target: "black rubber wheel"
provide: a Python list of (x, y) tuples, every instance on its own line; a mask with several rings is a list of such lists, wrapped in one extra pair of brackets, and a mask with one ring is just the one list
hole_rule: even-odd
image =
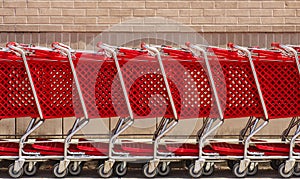
[(25, 175), (30, 176), (34, 176), (37, 172), (38, 169), (37, 164), (32, 166), (32, 168), (33, 169), (29, 170), (29, 163), (25, 163), (23, 169), (24, 167), (24, 171)]
[(54, 166), (53, 171), (54, 175), (58, 178), (62, 178), (66, 176), (67, 176), (68, 172), (68, 169), (64, 170), (63, 172), (59, 172), (59, 163), (56, 163)]
[(280, 175), (284, 178), (288, 178), (292, 176), (293, 174), (293, 169), (287, 172), (285, 172), (285, 163), (283, 163), (279, 166), (278, 170)]
[(279, 166), (284, 162), (280, 160), (271, 160), (270, 165), (272, 169), (278, 171)]
[(153, 170), (155, 171), (149, 172), (149, 165), (147, 162), (143, 167), (143, 169), (142, 170), (144, 175), (148, 178), (154, 178), (157, 174), (158, 173), (157, 169)]
[(106, 173), (104, 171), (104, 164), (102, 164), (99, 166), (98, 173), (100, 176), (100, 177), (104, 178), (108, 178), (112, 175), (113, 171), (112, 169)]
[(72, 163), (70, 163), (68, 167), (68, 172), (69, 170), (70, 175), (75, 176), (81, 175), (80, 174), (82, 170), (82, 166), (80, 165), (77, 166), (77, 168), (75, 168), (75, 165), (73, 161)]
[(17, 172), (14, 171), (14, 163), (13, 163), (11, 164), (10, 164), (8, 168), (8, 172), (10, 176), (10, 177), (14, 178), (18, 178), (22, 176), (23, 174), (23, 168), (22, 168)]
[(237, 162), (238, 161), (231, 160), (227, 160), (227, 164), (230, 169), (232, 170), (234, 166)]
[(118, 163), (115, 168), (115, 172), (118, 177), (122, 177), (126, 175), (127, 173), (127, 167), (125, 167), (127, 166), (123, 167), (123, 163)]
[(189, 168), (189, 172), (190, 176), (194, 178), (198, 178), (201, 177), (203, 170), (202, 168), (200, 171), (196, 172), (194, 171), (195, 167), (194, 163), (193, 165), (192, 163)]
[(214, 164), (212, 163), (205, 163), (205, 165), (203, 167), (203, 175), (206, 176), (211, 176), (213, 174), (215, 167), (214, 169)]
[(258, 165), (257, 164), (253, 167), (249, 166), (248, 168), (247, 175), (250, 176), (255, 176), (257, 174), (258, 170)]
[(157, 170), (158, 168), (158, 174), (161, 176), (165, 176), (169, 175), (169, 174), (171, 170), (170, 166), (168, 165), (167, 164), (163, 170), (163, 164), (161, 163), (159, 164)]
[(232, 172), (233, 170), (234, 175), (239, 178), (244, 178), (247, 174), (247, 169), (241, 172), (239, 171), (240, 165), (241, 164), (237, 163), (233, 166)]

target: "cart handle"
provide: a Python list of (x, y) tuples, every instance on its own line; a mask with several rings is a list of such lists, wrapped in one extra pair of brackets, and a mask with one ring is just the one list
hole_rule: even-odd
[(243, 52), (247, 55), (252, 71), (255, 81), (258, 92), (261, 102), (265, 118), (266, 121), (267, 119), (268, 121), (269, 117), (266, 106), (261, 89), (261, 88), (256, 71), (255, 66), (253, 62), (252, 55), (250, 51), (245, 47), (243, 47), (236, 45), (232, 43), (228, 43), (228, 45), (227, 46), (232, 49), (234, 49), (234, 48)]
[(160, 53), (157, 49), (158, 48), (152, 47), (151, 47), (144, 42), (140, 44), (142, 49), (146, 49), (151, 52), (155, 54), (157, 57), (160, 67), (164, 81), (164, 83), (165, 83), (168, 95), (171, 105), (173, 113), (175, 120), (179, 120), (178, 119), (177, 111), (176, 110), (174, 101), (172, 95), (168, 81), (164, 67)]
[(285, 51), (293, 53), (293, 54), (295, 58), (295, 59), (298, 69), (299, 75), (300, 73), (300, 63), (298, 55), (298, 52), (292, 47), (288, 45), (283, 45), (276, 42), (274, 42), (271, 44), (272, 46), (273, 47), (285, 50)]
[(41, 120), (45, 119), (44, 118), (43, 113), (41, 107), (34, 84), (31, 73), (27, 60), (25, 51), (22, 48), (18, 43), (14, 42), (10, 42), (6, 44), (7, 47), (12, 50), (17, 54), (19, 54), (22, 58), (26, 71), (32, 91), (35, 101), (38, 111)]
[(205, 50), (196, 45), (191, 44), (190, 42), (186, 42), (185, 44), (189, 49), (193, 49), (197, 51), (201, 52), (204, 58), (206, 66), (208, 73), (209, 79), (211, 83), (211, 87), (212, 87), (214, 95), (215, 96), (218, 110), (220, 119), (222, 120), (224, 119), (223, 112), (221, 106), (221, 105), (218, 94), (215, 84), (215, 82), (212, 73), (211, 68), (207, 54)]
[(100, 42), (98, 42), (97, 45), (97, 47), (105, 51), (106, 55), (110, 57), (113, 57), (118, 73), (118, 75), (120, 80), (121, 86), (125, 100), (128, 110), (129, 114), (131, 119), (133, 119), (133, 112), (131, 107), (129, 97), (126, 88), (122, 73), (121, 69), (117, 56), (116, 48), (107, 44)]
[(71, 52), (72, 49), (68, 46), (64, 44), (58, 42), (54, 42), (53, 44), (52, 42), (52, 47), (61, 51), (67, 55), (72, 72), (74, 79), (74, 80), (79, 97), (80, 102), (81, 104), (85, 119), (88, 119), (88, 114), (86, 106), (84, 100), (82, 92), (78, 78), (76, 70), (74, 66), (72, 57)]

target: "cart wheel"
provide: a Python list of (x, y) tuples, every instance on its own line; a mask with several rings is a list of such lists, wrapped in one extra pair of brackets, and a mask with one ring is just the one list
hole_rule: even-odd
[(33, 165), (31, 170), (29, 170), (29, 163), (25, 163), (23, 169), (24, 167), (24, 171), (25, 175), (30, 176), (34, 176), (37, 172), (38, 168), (37, 165)]
[(102, 164), (99, 166), (98, 173), (102, 178), (108, 178), (112, 175), (113, 171), (112, 168), (109, 172), (105, 173), (104, 170), (104, 164)]
[(191, 165), (193, 161), (191, 160), (184, 160), (183, 162), (183, 166), (185, 170), (189, 170), (189, 166)]
[(62, 178), (66, 176), (68, 173), (68, 169), (64, 170), (63, 172), (59, 172), (59, 163), (56, 163), (54, 166), (53, 171), (54, 175), (58, 178)]
[(164, 170), (163, 168), (163, 164), (161, 162), (158, 166), (158, 174), (161, 176), (166, 176), (170, 173), (171, 169), (169, 165), (166, 165)]
[(80, 175), (80, 174), (82, 170), (82, 166), (80, 165), (76, 166), (78, 167), (76, 169), (73, 161), (72, 163), (69, 164), (68, 169), (69, 173), (73, 176), (77, 176)]
[(233, 166), (233, 169), (232, 169), (235, 176), (239, 178), (244, 178), (247, 174), (247, 168), (245, 171), (239, 172), (240, 165), (241, 164), (237, 163)]
[(205, 163), (205, 164), (203, 168), (203, 175), (207, 176), (211, 176), (213, 173), (215, 168), (214, 167), (214, 163)]
[(247, 175), (252, 176), (256, 175), (258, 171), (258, 165), (257, 164), (253, 167), (249, 166), (248, 168)]
[(189, 172), (190, 176), (194, 178), (198, 178), (201, 177), (203, 170), (202, 168), (199, 172), (194, 172), (195, 165), (193, 164), (191, 164), (189, 168)]
[(300, 176), (300, 168), (298, 167), (298, 163), (296, 163), (294, 169), (293, 174), (298, 177)]
[(292, 176), (293, 172), (293, 170), (291, 170), (287, 172), (283, 171), (285, 170), (285, 163), (283, 163), (279, 166), (278, 170), (280, 174), (283, 178), (288, 178)]
[(11, 164), (10, 164), (8, 168), (8, 172), (10, 176), (10, 177), (14, 178), (18, 178), (22, 176), (23, 175), (23, 171), (24, 171), (22, 167), (18, 172), (15, 172), (14, 169), (14, 163), (13, 163)]
[(126, 175), (127, 173), (127, 167), (123, 167), (123, 163), (118, 163), (115, 168), (116, 175), (119, 177), (122, 177)]
[(149, 165), (147, 162), (143, 167), (143, 174), (148, 178), (153, 178), (157, 175), (158, 171), (157, 169), (153, 170), (155, 171), (149, 172)]
[(227, 163), (228, 167), (232, 170), (234, 166), (237, 162), (233, 160), (228, 160)]
[(282, 161), (280, 160), (271, 160), (270, 165), (272, 169), (278, 171), (278, 169), (280, 165), (281, 163), (282, 165)]

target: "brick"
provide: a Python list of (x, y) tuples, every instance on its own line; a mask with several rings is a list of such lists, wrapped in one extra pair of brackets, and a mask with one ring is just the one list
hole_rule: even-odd
[(62, 11), (61, 9), (57, 9), (51, 8), (52, 9), (44, 8), (40, 8), (39, 11), (39, 15), (42, 16), (55, 16), (62, 15)]
[(50, 24), (52, 25), (39, 25), (39, 31), (42, 32), (61, 32), (63, 30), (62, 25), (56, 25)]
[(133, 11), (133, 15), (136, 16), (140, 17), (143, 16), (154, 16), (155, 14), (155, 10), (153, 9), (134, 9)]
[(238, 21), (236, 17), (215, 17), (215, 23), (218, 24), (237, 24)]
[(51, 1), (50, 7), (51, 6), (53, 8), (73, 8), (74, 6), (74, 2), (72, 1)]
[(63, 31), (66, 32), (72, 32), (77, 31), (78, 32), (82, 32), (86, 31), (86, 26), (78, 25), (64, 25), (63, 27)]
[(248, 32), (249, 31), (249, 27), (246, 25), (242, 26), (238, 25), (239, 26), (225, 26), (225, 31), (228, 32)]
[(57, 16), (53, 16), (55, 17), (50, 17), (50, 23), (53, 24), (73, 24), (74, 22), (74, 17), (69, 17)]
[(262, 1), (262, 6), (263, 8), (267, 8), (272, 9), (277, 8), (281, 9), (285, 7), (285, 2), (283, 1), (264, 1), (263, 3)]
[(163, 1), (146, 1), (146, 4), (145, 5), (147, 9), (150, 8), (167, 8), (168, 7), (168, 3)]
[(272, 26), (272, 31), (275, 32), (296, 32), (296, 26), (292, 26), (288, 25), (290, 26), (284, 25), (285, 26), (279, 25), (281, 26)]
[(157, 17), (146, 17), (148, 18), (144, 18), (144, 23), (147, 24), (164, 24), (169, 22), (170, 21), (165, 18)]
[(300, 7), (300, 2), (298, 1), (286, 1), (285, 4), (287, 6), (284, 6), (288, 9), (299, 9)]
[(203, 10), (201, 9), (185, 9), (187, 10), (183, 9), (185, 10), (179, 10), (179, 16), (182, 17), (186, 17), (184, 16), (190, 17), (199, 16), (203, 16)]
[(89, 16), (108, 16), (109, 12), (109, 10), (107, 9), (86, 9), (86, 15)]
[(0, 15), (14, 15), (14, 9), (4, 8), (0, 8)]
[(159, 16), (168, 17), (172, 16), (175, 17), (173, 16), (178, 16), (178, 12), (179, 14), (178, 10), (168, 9), (158, 9), (156, 15)]
[(262, 19), (261, 17), (262, 24), (283, 24), (285, 20), (283, 17), (263, 17)]
[(38, 32), (39, 30), (39, 26), (37, 25), (16, 25), (16, 31), (23, 32)]
[(117, 17), (98, 17), (98, 19), (97, 23), (104, 24), (114, 24), (122, 22), (121, 21), (121, 19)]
[(75, 24), (96, 24), (97, 20), (97, 18), (95, 17), (75, 17)]
[(272, 26), (259, 25), (255, 26), (257, 25), (251, 25), (253, 26), (249, 26), (249, 31), (252, 32), (272, 32)]
[(114, 1), (108, 2), (104, 2), (100, 1), (102, 2), (98, 2), (98, 7), (101, 8), (121, 8), (121, 2), (117, 2), (119, 1), (115, 2)]
[(200, 9), (198, 8), (205, 9), (210, 9), (214, 8), (215, 4), (214, 5), (214, 1), (191, 1), (190, 4), (191, 8), (196, 9)]
[(132, 13), (133, 12), (129, 9), (110, 9), (109, 14), (112, 16), (130, 16)]
[(144, 24), (144, 18), (138, 17), (133, 17), (123, 16), (125, 17), (120, 17), (121, 21), (121, 22), (125, 22), (127, 24)]
[(156, 26), (150, 25), (134, 25), (132, 31), (135, 32), (155, 32), (156, 30)]
[(168, 2), (168, 8), (171, 9), (185, 9), (190, 8), (190, 3), (187, 1), (170, 1), (172, 2)]
[(65, 9), (62, 11), (62, 15), (65, 16), (84, 16), (85, 14), (85, 10), (83, 9)]
[(5, 25), (0, 24), (0, 31), (3, 32), (15, 32), (15, 25), (9, 25), (5, 24)]
[(257, 17), (239, 17), (238, 20), (238, 24), (261, 24), (261, 18)]
[(286, 17), (285, 20), (285, 24), (300, 24), (300, 18), (298, 17)]
[(50, 5), (50, 1), (28, 1), (27, 6), (27, 7), (32, 8), (44, 8), (48, 7), (49, 9)]
[(121, 6), (121, 7), (126, 9), (141, 8), (145, 8), (145, 2), (143, 1), (122, 1)]
[(27, 16), (34, 15), (38, 15), (38, 9), (34, 8), (16, 8), (16, 15), (29, 15)]
[(238, 1), (238, 8), (243, 9), (250, 9), (261, 8), (262, 6), (262, 2), (258, 1)]
[(49, 17), (41, 16), (30, 16), (28, 17), (27, 18), (27, 23), (30, 24), (48, 24), (50, 23), (50, 19)]
[(3, 3), (3, 7), (8, 7), (17, 8), (21, 8), (26, 7), (27, 3), (26, 4), (26, 0), (4, 0)]
[(277, 10), (279, 9), (274, 9), (273, 11), (273, 15), (276, 16), (280, 16), (284, 17), (289, 16), (296, 16), (296, 10), (290, 9), (283, 9)]
[(204, 9), (204, 13), (203, 11), (204, 16), (225, 16), (225, 10), (223, 9)]
[(191, 23), (194, 24), (212, 24), (213, 22), (213, 18), (211, 17), (192, 17), (191, 19)]
[(4, 16), (3, 18), (3, 22), (6, 24), (26, 24), (27, 22), (27, 18), (24, 16)]
[(226, 10), (226, 16), (230, 17), (230, 16), (234, 17), (239, 16), (237, 17), (250, 16), (250, 11), (248, 10), (244, 10), (236, 9), (234, 10)]
[(86, 9), (91, 8), (97, 8), (98, 6), (98, 1), (86, 1), (82, 0), (77, 2), (75, 0), (74, 4), (74, 8), (82, 9), (84, 8), (88, 8)]
[(235, 1), (216, 1), (215, 4), (215, 8), (220, 9), (236, 9), (237, 7), (237, 2)]
[(250, 10), (250, 16), (265, 17), (270, 16), (268, 17), (273, 16), (273, 11), (269, 9), (260, 9), (256, 10)]
[(161, 26), (156, 26), (156, 32), (179, 32), (179, 27), (175, 25), (171, 26), (173, 25), (159, 25)]
[(218, 25), (204, 25), (203, 28), (203, 32), (223, 32), (227, 31), (225, 30), (225, 26), (221, 25), (222, 26)]
[(189, 17), (174, 17), (170, 19), (174, 20), (176, 22), (186, 24), (190, 24), (191, 22), (191, 18)]
[(87, 25), (86, 27), (86, 31), (89, 32), (101, 32), (106, 30), (110, 27), (107, 25)]

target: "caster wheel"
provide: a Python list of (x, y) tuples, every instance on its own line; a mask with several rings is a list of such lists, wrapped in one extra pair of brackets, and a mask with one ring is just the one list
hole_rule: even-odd
[(280, 174), (283, 178), (287, 178), (291, 177), (293, 173), (293, 169), (287, 172), (285, 172), (285, 163), (283, 163), (279, 166), (278, 170)]
[(100, 177), (104, 178), (108, 178), (112, 175), (113, 171), (112, 169), (106, 173), (104, 171), (104, 164), (102, 164), (99, 166), (98, 173), (100, 176)]
[(69, 170), (70, 175), (75, 176), (81, 175), (80, 174), (82, 170), (82, 166), (80, 165), (78, 165), (75, 169), (75, 165), (73, 161), (72, 163), (70, 163), (68, 167), (68, 172)]
[(237, 163), (233, 166), (233, 169), (232, 169), (235, 176), (239, 178), (244, 178), (247, 174), (247, 168), (246, 170), (241, 172), (239, 171), (240, 165), (241, 164)]
[(14, 178), (18, 178), (22, 176), (23, 174), (23, 168), (22, 168), (17, 172), (14, 171), (14, 163), (13, 163), (11, 164), (10, 164), (8, 168), (8, 172), (10, 176), (10, 177)]
[(33, 165), (31, 169), (29, 167), (29, 163), (25, 163), (23, 169), (24, 167), (24, 171), (25, 175), (30, 176), (34, 176), (37, 172), (38, 168), (37, 165)]
[(298, 177), (300, 176), (300, 168), (297, 166), (300, 164), (296, 163), (294, 169), (293, 174)]
[(281, 163), (284, 163), (280, 160), (271, 160), (270, 165), (272, 169), (278, 171), (278, 169)]
[(191, 160), (184, 160), (183, 163), (183, 167), (185, 170), (189, 170), (189, 166), (191, 165), (193, 161)]
[(158, 166), (158, 174), (161, 176), (166, 176), (170, 173), (171, 169), (169, 165), (166, 164), (164, 169), (163, 166), (165, 164), (160, 163)]
[(214, 163), (205, 163), (205, 164), (203, 168), (203, 175), (207, 176), (211, 176), (213, 173), (215, 168), (214, 167)]
[(258, 170), (258, 165), (257, 164), (253, 166), (252, 167), (250, 163), (250, 166), (248, 168), (247, 175), (249, 176), (253, 176), (257, 174)]
[(148, 163), (144, 165), (142, 171), (143, 169), (143, 174), (148, 178), (154, 178), (157, 174), (158, 173), (157, 169), (153, 170), (155, 171), (149, 172), (149, 164)]
[(115, 172), (118, 177), (122, 177), (126, 175), (127, 173), (127, 167), (125, 167), (127, 166), (123, 167), (123, 163), (118, 163), (115, 168)]
[(192, 163), (189, 168), (189, 172), (190, 176), (194, 178), (198, 178), (201, 177), (203, 170), (202, 168), (200, 171), (196, 172), (194, 171), (195, 167), (194, 163), (193, 165)]
[(66, 176), (68, 173), (68, 169), (64, 170), (63, 172), (59, 172), (59, 163), (56, 163), (54, 166), (53, 171), (54, 175), (58, 178), (62, 178)]

